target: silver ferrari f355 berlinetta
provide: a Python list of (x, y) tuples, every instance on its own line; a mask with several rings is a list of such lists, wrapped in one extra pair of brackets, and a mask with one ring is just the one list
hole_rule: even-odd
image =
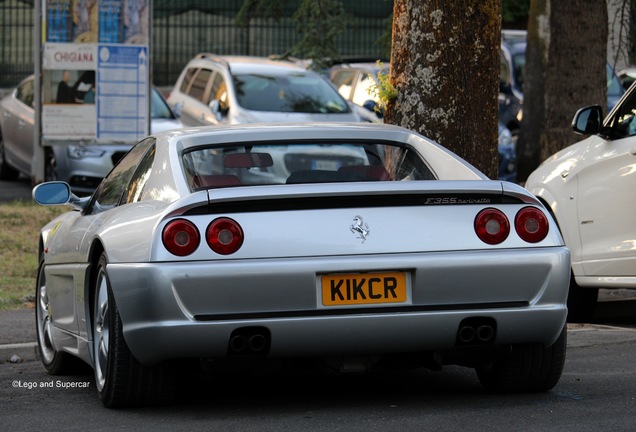
[(40, 232), (36, 317), (39, 348), (44, 366), (52, 374), (71, 372), (78, 358), (93, 366), (98, 394), (106, 407), (164, 403), (172, 399), (182, 359), (274, 361), (280, 359), (324, 360), (336, 372), (364, 372), (389, 363), (398, 356), (422, 365), (458, 365), (474, 368), (485, 389), (498, 392), (548, 391), (561, 377), (566, 348), (566, 302), (570, 273), (570, 256), (554, 220), (539, 201), (519, 185), (489, 179), (465, 161), (429, 139), (404, 128), (379, 124), (320, 124), (316, 123), (202, 127), (159, 133), (136, 144), (89, 197), (77, 198), (63, 182), (44, 183), (33, 189), (34, 200), (43, 205), (68, 204), (75, 208), (51, 221)]

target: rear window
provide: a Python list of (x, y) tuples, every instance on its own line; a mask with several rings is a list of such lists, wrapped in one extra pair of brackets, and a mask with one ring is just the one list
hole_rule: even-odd
[(409, 181), (432, 180), (436, 178), (424, 161), (411, 148), (387, 143), (331, 143), (262, 143), (251, 145), (229, 146), (225, 147), (213, 146), (191, 150), (183, 154), (183, 167), (188, 182), (192, 190), (226, 187), (283, 184), (383, 181)]

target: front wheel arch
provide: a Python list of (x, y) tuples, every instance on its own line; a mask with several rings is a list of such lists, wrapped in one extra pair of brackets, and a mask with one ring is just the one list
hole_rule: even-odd
[[(90, 254), (88, 279), (89, 283), (85, 285), (85, 294), (84, 298), (86, 299), (84, 306), (85, 306), (85, 316), (89, 318), (87, 325), (87, 334), (89, 340), (92, 344), (93, 336), (94, 313), (93, 308), (95, 296), (96, 271), (101, 257), (104, 253), (104, 248), (100, 241), (96, 241), (92, 246)], [(89, 353), (94, 365), (93, 352), (91, 348)]]
[(40, 244), (38, 256), (38, 263), (35, 294), (35, 318), (37, 347), (39, 358), (44, 367), (50, 375), (66, 375), (81, 374), (85, 373), (89, 370), (87, 365), (79, 358), (60, 349), (55, 340), (55, 318), (52, 310), (50, 306), (45, 273), (46, 264), (44, 258), (44, 250), (42, 246), (42, 239), (40, 239)]

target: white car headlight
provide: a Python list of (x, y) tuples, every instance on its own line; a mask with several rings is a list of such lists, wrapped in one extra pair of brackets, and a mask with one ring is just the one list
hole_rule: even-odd
[(94, 147), (96, 146), (69, 145), (67, 148), (67, 154), (70, 159), (81, 159), (91, 157), (98, 158), (103, 156), (106, 152), (104, 150)]

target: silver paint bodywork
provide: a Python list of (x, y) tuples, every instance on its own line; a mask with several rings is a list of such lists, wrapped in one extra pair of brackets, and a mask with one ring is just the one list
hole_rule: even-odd
[[(129, 349), (140, 362), (150, 365), (167, 359), (190, 357), (218, 358), (226, 356), (230, 333), (241, 326), (263, 326), (271, 332), (271, 357), (429, 351), (454, 348), (458, 324), (466, 317), (491, 317), (498, 323), (497, 344), (532, 342), (553, 343), (561, 332), (567, 316), (566, 301), (570, 270), (570, 255), (551, 217), (549, 235), (537, 244), (524, 243), (512, 229), (508, 238), (497, 246), (486, 245), (476, 237), (473, 225), (476, 213), (484, 207), (499, 207), (513, 222), (516, 212), (524, 206), (544, 207), (524, 189), (512, 183), (492, 181), (452, 153), (413, 132), (387, 125), (353, 124), (295, 124), (209, 127), (156, 134), (155, 167), (144, 193), (148, 199), (89, 216), (72, 210), (44, 226), (41, 235), (47, 285), (55, 327), (55, 348), (78, 355), (89, 363), (91, 271), (98, 250), (103, 249), (109, 259), (107, 270)], [(423, 156), (440, 181), (367, 182), (236, 187), (190, 192), (180, 166), (180, 153), (191, 147), (211, 143), (266, 141), (290, 139), (373, 139), (406, 143)], [(327, 307), (320, 303), (320, 275), (375, 272), (382, 271), (406, 271), (409, 288), (406, 305)], [(192, 214), (182, 216), (189, 210), (218, 204), (284, 202), (302, 198), (364, 197), (366, 202), (412, 195), (452, 197), (459, 192), (482, 196), (509, 197), (513, 204), (480, 203), (392, 206), (366, 204), (363, 208), (314, 208), (298, 210), (268, 209), (259, 206), (259, 211)], [(216, 255), (203, 242), (191, 256), (177, 257), (166, 251), (160, 238), (163, 227), (175, 217), (184, 217), (196, 224), (201, 233), (216, 216), (231, 217), (244, 229), (245, 241), (240, 251), (228, 256)], [(363, 242), (350, 230), (356, 216), (361, 216), (371, 232)]]

